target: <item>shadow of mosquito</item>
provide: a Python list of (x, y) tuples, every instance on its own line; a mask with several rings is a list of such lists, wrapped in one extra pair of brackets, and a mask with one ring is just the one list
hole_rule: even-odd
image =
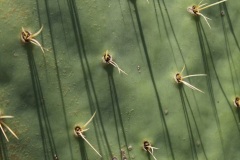
[[(46, 108), (45, 102), (43, 96), (43, 94), (40, 82), (38, 75), (38, 73), (33, 54), (33, 46), (30, 44), (25, 44), (24, 47), (25, 48), (27, 53), (31, 76), (34, 93), (36, 104), (37, 113), (38, 117), (40, 130), (41, 134), (43, 149), (44, 160), (45, 159), (51, 159), (57, 155), (57, 152), (54, 140), (52, 133), (51, 126), (48, 118), (48, 114)], [(50, 148), (50, 153), (49, 151)]]
[(155, 81), (152, 69), (150, 59), (148, 53), (147, 45), (146, 44), (144, 35), (141, 23), (141, 21), (138, 9), (136, 2), (138, 2), (135, 0), (130, 0), (130, 1), (133, 5), (135, 10), (135, 14), (139, 30), (140, 38), (141, 36), (141, 41), (143, 46), (145, 57), (147, 62), (148, 68), (150, 75), (150, 76), (153, 86), (157, 101), (160, 113), (160, 116), (162, 120), (162, 124), (163, 124), (165, 132), (165, 136), (167, 137), (167, 144), (165, 145), (168, 145), (170, 149), (170, 152), (172, 159), (175, 159), (173, 150), (171, 141), (170, 136), (167, 125), (164, 114), (164, 109), (163, 111), (162, 105), (160, 101), (160, 98)]

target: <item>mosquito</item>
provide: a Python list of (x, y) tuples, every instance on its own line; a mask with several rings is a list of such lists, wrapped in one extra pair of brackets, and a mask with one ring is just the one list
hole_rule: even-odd
[(13, 116), (5, 115), (0, 115), (0, 128), (4, 136), (9, 143), (9, 140), (3, 128), (4, 127), (8, 129), (12, 134), (12, 135), (18, 139), (19, 139), (17, 136), (6, 123), (3, 122), (3, 119), (11, 118), (15, 118)]
[[(192, 14), (195, 15), (197, 15), (202, 16), (210, 28), (211, 28), (211, 27), (207, 20), (211, 20), (211, 19), (205, 16), (201, 13), (200, 12), (200, 11), (213, 6), (226, 1), (228, 0), (222, 0), (218, 2), (212, 3), (214, 4), (207, 5), (207, 3), (201, 4), (203, 0), (197, 5), (194, 5), (187, 8), (187, 11)], [(208, 6), (205, 6), (206, 5)]]
[(155, 160), (157, 160), (155, 156), (153, 154), (154, 149), (158, 149), (160, 148), (153, 147), (150, 143), (149, 141), (144, 141), (143, 144), (143, 149), (151, 154)]
[(112, 54), (111, 56), (108, 50), (104, 53), (104, 54), (102, 58), (104, 64), (105, 63), (110, 64), (117, 68), (120, 74), (120, 72), (122, 72), (127, 75), (128, 75), (128, 74), (118, 67), (117, 63), (113, 61)]
[(99, 153), (91, 144), (85, 137), (83, 134), (85, 132), (90, 128), (85, 129), (90, 122), (91, 122), (94, 117), (96, 113), (96, 111), (92, 116), (83, 126), (83, 127), (78, 126), (80, 125), (75, 126), (74, 130), (74, 134), (78, 137), (82, 137), (89, 145), (100, 157), (102, 157)]
[(196, 90), (200, 92), (204, 93), (204, 92), (190, 84), (183, 80), (186, 78), (193, 77), (202, 76), (206, 76), (206, 74), (197, 74), (185, 76), (182, 76), (182, 72), (183, 72), (185, 68), (185, 64), (181, 72), (179, 74), (179, 72), (174, 76), (174, 80), (178, 83), (182, 83), (189, 87), (190, 88), (194, 90)]
[(39, 31), (35, 32), (37, 33), (32, 34), (30, 31), (26, 30), (22, 27), (21, 37), (21, 41), (24, 43), (29, 43), (29, 42), (41, 48), (41, 49), (44, 55), (44, 52), (45, 54), (44, 49), (46, 50), (48, 49), (43, 48), (41, 44), (35, 39), (36, 36), (40, 34), (43, 28), (43, 26), (42, 26)]
[(240, 98), (238, 97), (236, 97), (234, 101), (234, 104), (237, 108), (240, 107)]

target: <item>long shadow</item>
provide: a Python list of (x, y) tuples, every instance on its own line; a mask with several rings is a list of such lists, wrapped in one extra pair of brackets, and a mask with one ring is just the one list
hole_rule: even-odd
[(121, 4), (121, 0), (118, 0), (118, 1), (120, 8), (123, 21), (124, 25), (126, 24), (124, 19), (122, 6)]
[(210, 70), (209, 63), (208, 65), (208, 61), (207, 50), (210, 54), (210, 59), (212, 62), (213, 69), (216, 76), (218, 82), (222, 91), (225, 96), (227, 101), (228, 101), (227, 97), (226, 96), (225, 92), (224, 92), (220, 82), (219, 78), (217, 74), (213, 60), (211, 51), (209, 47), (210, 47), (208, 43), (206, 41), (208, 48), (205, 47), (204, 40), (204, 36), (206, 39), (206, 35), (201, 33), (203, 29), (200, 21), (196, 21), (196, 25), (198, 34), (199, 42), (201, 50), (205, 73), (208, 75), (207, 78), (208, 91), (210, 96), (211, 103), (213, 107), (212, 108), (214, 115), (214, 117), (217, 123), (217, 126), (220, 138), (222, 151), (223, 153), (224, 158), (225, 160), (225, 155), (224, 148), (222, 132), (221, 127), (220, 121), (218, 116), (218, 112), (216, 104), (216, 102), (213, 89), (211, 77), (212, 77)]
[[(71, 19), (72, 21), (73, 29), (75, 33), (75, 39), (77, 43), (77, 47), (81, 64), (82, 69), (84, 77), (84, 80), (88, 97), (89, 102), (91, 111), (93, 112), (95, 110), (94, 108), (94, 104), (91, 92), (91, 88), (92, 89), (93, 95), (95, 102), (99, 118), (100, 123), (104, 138), (105, 142), (107, 146), (108, 151), (111, 156), (113, 156), (107, 136), (104, 125), (102, 117), (102, 115), (99, 103), (97, 96), (92, 78), (92, 76), (88, 61), (86, 54), (85, 46), (83, 37), (81, 29), (80, 21), (77, 10), (75, 1), (71, 0), (68, 0), (68, 5), (70, 12)], [(98, 145), (100, 149), (100, 154), (102, 152), (100, 143), (99, 138), (99, 136), (96, 132), (97, 142), (98, 140)], [(94, 122), (94, 127), (97, 128), (99, 127)], [(87, 77), (89, 76), (89, 81), (88, 81)], [(84, 64), (85, 61), (86, 67)], [(87, 73), (88, 71), (88, 75)], [(90, 84), (89, 82), (90, 80)]]
[[(225, 3), (224, 2), (223, 7), (225, 12), (224, 13), (227, 18), (228, 23), (232, 34), (236, 44), (238, 48), (239, 51), (240, 49), (240, 47), (236, 36), (233, 28), (231, 20), (229, 14), (228, 9)], [(225, 43), (227, 44), (227, 48), (229, 45), (229, 42), (227, 36), (227, 34), (224, 21), (223, 22), (223, 18), (222, 17), (222, 22), (224, 33), (225, 39)], [(233, 62), (233, 60), (232, 55), (230, 49), (228, 51), (228, 47), (227, 50), (228, 61), (230, 58), (232, 62)], [(233, 73), (231, 66), (229, 61), (229, 63), (232, 77), (232, 81), (234, 85), (233, 79), (233, 75), (232, 71)], [(239, 121), (240, 121), (240, 117), (239, 110), (237, 107), (237, 112)], [(235, 66), (234, 63), (233, 63), (233, 67), (235, 72), (235, 75), (239, 75), (236, 72)], [(236, 91), (234, 86), (234, 92), (236, 96)], [(220, 8), (221, 9), (222, 9), (221, 5)], [(239, 87), (239, 82), (238, 85)]]
[[(66, 107), (64, 99), (62, 85), (60, 77), (59, 67), (58, 64), (56, 51), (54, 43), (53, 31), (53, 27), (52, 26), (50, 14), (49, 7), (49, 1), (47, 0), (45, 0), (45, 5), (47, 14), (47, 18), (49, 27), (50, 36), (52, 44), (52, 48), (54, 57), (54, 60), (56, 68), (58, 83), (58, 88), (59, 86), (61, 100), (62, 108), (64, 115), (65, 125), (65, 129), (68, 131), (68, 123), (66, 109), (65, 109)], [(68, 133), (67, 131), (67, 135), (69, 146), (68, 144), (70, 151), (71, 159), (73, 159), (73, 154), (71, 142), (70, 137), (69, 131)]]
[[(63, 33), (64, 37), (64, 39), (66, 46), (66, 50), (68, 51), (68, 46), (67, 43), (68, 45), (67, 40), (68, 42), (67, 37), (65, 33), (66, 33), (66, 28), (65, 30), (64, 24), (65, 24), (63, 19), (62, 10), (60, 6), (61, 6), (59, 1), (57, 0), (59, 11), (60, 16), (61, 20), (62, 27), (64, 35)], [(69, 55), (69, 51), (68, 53), (67, 51), (68, 57)]]
[[(198, 135), (198, 137), (202, 147), (201, 147), (203, 151), (203, 153), (205, 157), (206, 160), (209, 159), (207, 157), (203, 143), (200, 132), (198, 128), (198, 127), (194, 114), (189, 101), (187, 96), (185, 90), (183, 90), (183, 93), (186, 99), (187, 104), (191, 113), (195, 127)], [(191, 123), (190, 124), (191, 126)]]
[(34, 93), (34, 95), (37, 107), (35, 108), (37, 108), (37, 112), (39, 123), (40, 130), (42, 141), (43, 151), (44, 159), (47, 160), (48, 158), (48, 148), (45, 136), (43, 124), (42, 119), (40, 112), (40, 110), (38, 94), (37, 94), (38, 92), (36, 88), (37, 88), (35, 80), (34, 72), (34, 68), (33, 65), (34, 65), (33, 61), (33, 57), (32, 53), (33, 55), (32, 48), (33, 48), (31, 44), (25, 44), (25, 48), (27, 52), (28, 57), (28, 61), (30, 68), (31, 77)]
[[(231, 73), (231, 78), (233, 85), (234, 93), (236, 97), (237, 92), (236, 94), (236, 90), (235, 88), (240, 88), (239, 80), (238, 75), (236, 71), (236, 68), (234, 63), (232, 54), (230, 46), (230, 44), (227, 33), (228, 33), (228, 31), (226, 27), (226, 25), (224, 21), (224, 17), (226, 16), (222, 16), (222, 18), (221, 18), (224, 34), (225, 41), (226, 47), (226, 49), (228, 60)], [(238, 86), (236, 87), (235, 86), (234, 76), (232, 75), (235, 75), (237, 79), (236, 83), (237, 83)], [(220, 10), (224, 10), (221, 8), (223, 8), (221, 4), (220, 6)], [(230, 19), (228, 14), (227, 13), (228, 17), (226, 17)]]
[[(117, 91), (115, 85), (114, 79), (113, 76), (109, 76), (109, 81), (111, 82), (112, 86), (110, 87), (112, 90), (111, 89), (112, 93), (111, 93), (113, 97), (114, 94), (114, 97), (116, 104), (117, 109), (119, 118), (120, 119), (120, 123), (123, 136), (125, 143), (126, 146), (128, 146), (128, 144), (126, 136), (125, 129), (123, 123), (121, 112), (118, 99)], [(129, 155), (129, 151), (127, 149), (127, 151)]]
[(148, 68), (150, 75), (151, 80), (153, 85), (154, 91), (155, 92), (158, 105), (160, 113), (160, 117), (161, 117), (165, 132), (166, 132), (165, 135), (167, 138), (167, 142), (169, 146), (172, 159), (175, 159), (171, 142), (170, 136), (167, 125), (165, 118), (164, 113), (160, 100), (158, 91), (156, 85), (155, 80), (154, 78), (152, 69), (150, 59), (148, 53), (147, 44), (146, 46), (145, 38), (143, 32), (143, 31), (139, 14), (138, 9), (136, 2), (136, 0), (130, 0), (134, 7), (136, 16), (139, 29), (139, 31), (143, 47), (145, 56), (147, 62)]
[[(199, 37), (199, 42), (203, 44), (204, 44), (204, 39), (205, 41), (207, 46), (207, 50), (208, 50), (211, 63), (212, 64), (214, 73), (215, 73), (216, 79), (219, 85), (220, 89), (223, 94), (225, 98), (227, 103), (228, 103), (228, 106), (231, 110), (235, 120), (237, 128), (238, 128), (240, 134), (240, 125), (239, 127), (238, 122), (234, 113), (234, 111), (232, 107), (232, 105), (229, 101), (227, 96), (223, 88), (217, 73), (214, 61), (214, 58), (212, 54), (208, 40), (206, 35), (204, 31), (201, 23), (200, 23), (197, 25), (198, 29), (198, 34), (200, 38)], [(206, 58), (206, 64), (207, 66), (207, 61), (208, 61), (206, 53), (207, 52), (203, 52), (203, 56), (205, 56)], [(204, 46), (204, 45), (200, 47), (203, 48), (204, 48)]]
[(84, 140), (80, 137), (78, 139), (80, 152), (81, 156), (81, 159), (83, 160), (87, 160), (88, 158), (88, 157), (85, 146)]
[(143, 60), (142, 54), (142, 51), (140, 45), (140, 41), (138, 35), (137, 28), (134, 22), (134, 20), (132, 10), (130, 5), (130, 1), (129, 3), (130, 0), (126, 1), (128, 2), (128, 6), (130, 13), (132, 23), (135, 34), (136, 39), (137, 41), (138, 49)]
[[(39, 122), (41, 135), (42, 139), (42, 143), (44, 151), (43, 150), (44, 154), (43, 154), (45, 159), (52, 159), (56, 154), (57, 156), (57, 152), (50, 124), (48, 117), (48, 114), (46, 108), (45, 102), (44, 100), (40, 82), (38, 75), (38, 73), (33, 55), (32, 49), (32, 45), (31, 44), (27, 44), (26, 43), (25, 48), (27, 52), (29, 65), (30, 66), (30, 70), (32, 82), (34, 93), (36, 104), (38, 106), (36, 106)], [(49, 150), (49, 148), (51, 153), (50, 155)]]
[(185, 119), (187, 127), (188, 133), (190, 144), (191, 151), (192, 155), (192, 159), (194, 160), (196, 156), (197, 160), (198, 158), (198, 157), (195, 144), (194, 137), (192, 130), (190, 121), (189, 119), (187, 110), (185, 102), (183, 93), (182, 88), (180, 89), (179, 90), (181, 101), (183, 108)]
[[(123, 123), (121, 112), (118, 100), (117, 91), (115, 85), (114, 79), (112, 74), (113, 72), (112, 73), (113, 67), (111, 66), (107, 66), (105, 67), (112, 68), (107, 70), (109, 83), (111, 97), (112, 105), (114, 112), (115, 124), (117, 124), (116, 114), (116, 110), (117, 109), (118, 116), (120, 123), (123, 137), (125, 144), (125, 146), (128, 146), (127, 138), (126, 136), (125, 129)], [(118, 129), (116, 125), (116, 128), (118, 136), (119, 150), (121, 150), (120, 140)], [(127, 150), (128, 156), (129, 157), (130, 157), (129, 154), (129, 150)], [(114, 104), (116, 103), (116, 106)], [(115, 110), (115, 106), (116, 108)]]
[[(178, 40), (172, 24), (170, 16), (166, 5), (165, 0), (162, 0), (165, 12), (166, 12), (167, 18), (172, 32), (171, 32), (173, 35), (179, 51), (181, 55), (182, 59), (184, 63), (185, 64), (186, 64), (183, 54), (183, 53)], [(163, 13), (162, 8), (160, 4), (160, 0), (158, 0), (158, 4), (161, 11), (162, 13), (162, 17), (163, 15)], [(188, 71), (186, 67), (186, 72), (188, 75)], [(164, 25), (166, 25), (165, 22), (164, 20)]]
[(228, 9), (226, 3), (223, 3), (223, 7), (225, 12), (224, 12), (227, 18), (228, 23), (232, 34), (234, 38), (234, 39), (239, 51), (240, 51), (240, 47), (236, 36), (233, 28), (232, 22), (229, 15)]
[[(161, 37), (160, 27), (160, 23), (158, 17), (157, 11), (156, 2), (155, 1), (153, 2), (155, 14), (158, 28), (158, 31), (160, 36), (159, 37)], [(158, 4), (159, 4), (159, 3), (158, 2)], [(160, 38), (160, 39), (161, 39), (162, 38)]]
[[(158, 0), (158, 6), (160, 10), (161, 14), (162, 20), (164, 27), (167, 37), (168, 42), (170, 46), (172, 55), (174, 59), (174, 61), (177, 67), (178, 67), (177, 64), (176, 58), (174, 52), (172, 44), (169, 37), (169, 33), (167, 28), (168, 28), (166, 24), (166, 22), (165, 18), (163, 14), (162, 6), (160, 5), (160, 1)], [(175, 39), (178, 44), (177, 38), (176, 40), (176, 36), (174, 36)], [(181, 54), (181, 50), (179, 47), (180, 52)], [(174, 29), (172, 28), (171, 28), (172, 30)], [(169, 20), (170, 22), (170, 19)], [(183, 56), (182, 57), (183, 59)]]
[[(222, 86), (217, 73), (214, 61), (214, 57), (213, 57), (207, 37), (200, 22), (197, 22), (196, 25), (198, 33), (200, 46), (202, 53), (202, 54), (204, 65), (205, 66), (208, 73), (210, 75), (208, 64), (208, 58), (206, 50), (209, 52), (209, 55), (211, 63), (212, 64), (214, 73), (215, 73), (216, 79), (219, 85), (219, 87), (224, 96), (227, 103), (228, 103), (228, 107), (229, 107), (235, 120), (236, 125), (239, 132), (240, 134), (240, 129), (238, 123), (236, 115), (235, 116), (234, 111), (230, 102), (229, 101), (227, 96)], [(220, 122), (218, 117), (217, 108), (215, 103), (215, 99), (212, 86), (212, 83), (209, 77), (209, 90), (210, 96), (212, 101), (211, 101), (214, 107), (215, 118), (217, 122), (219, 132), (221, 141), (223, 154), (224, 158), (227, 156), (225, 156), (224, 147), (222, 133), (220, 126)], [(204, 39), (207, 47), (205, 49), (204, 41)], [(240, 117), (238, 116), (239, 117), (239, 121), (240, 121)]]
[[(115, 106), (114, 99), (112, 91), (111, 83), (110, 78), (108, 78), (109, 82), (110, 90), (111, 99), (113, 111), (114, 120), (115, 124), (115, 129), (116, 129), (118, 144), (119, 148), (119, 152), (121, 149), (120, 135), (119, 133), (117, 119), (116, 111)], [(105, 65), (104, 68), (106, 71), (109, 77), (111, 76), (112, 77), (114, 67), (111, 65)]]
[(6, 142), (4, 142), (4, 140), (5, 136), (3, 139), (3, 134), (1, 134), (0, 139), (0, 144), (1, 142), (0, 149), (0, 159), (3, 160), (9, 160), (8, 152), (6, 144)]
[[(40, 26), (43, 25), (42, 21), (41, 20), (41, 16), (40, 18), (41, 14), (40, 11), (39, 2), (40, 1), (36, 0), (37, 7), (37, 11), (38, 15), (37, 13), (38, 17), (38, 21)], [(46, 60), (45, 53), (43, 53), (44, 63), (45, 71), (46, 76), (47, 74), (47, 65)], [(43, 37), (42, 35), (41, 38), (41, 42), (44, 42)], [(42, 44), (43, 46), (45, 45), (43, 44)], [(47, 79), (49, 78), (47, 77), (46, 77)]]
[[(236, 89), (235, 85), (234, 76), (232, 75), (237, 75), (237, 74), (234, 63), (233, 63), (232, 52), (231, 54), (230, 44), (228, 39), (225, 25), (223, 21), (222, 20), (223, 26), (225, 40), (226, 48), (227, 57), (230, 70), (232, 85), (233, 83), (234, 94), (236, 97), (236, 91), (235, 87)], [(233, 65), (233, 68), (232, 66)], [(238, 86), (239, 88), (239, 85)]]

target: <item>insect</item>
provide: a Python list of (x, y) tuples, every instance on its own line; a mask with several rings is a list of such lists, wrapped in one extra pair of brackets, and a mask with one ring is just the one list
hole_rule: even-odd
[(185, 64), (181, 72), (179, 73), (180, 72), (176, 73), (175, 77), (174, 75), (174, 79), (178, 84), (181, 83), (185, 84), (185, 85), (194, 90), (196, 90), (200, 92), (204, 93), (204, 92), (190, 84), (183, 80), (186, 78), (200, 76), (206, 76), (206, 74), (197, 74), (185, 76), (182, 76), (182, 72), (183, 72), (185, 68)]
[(21, 39), (21, 41), (24, 43), (29, 43), (29, 42), (41, 48), (42, 52), (45, 53), (44, 51), (45, 47), (44, 49), (41, 44), (35, 39), (36, 36), (40, 34), (43, 28), (43, 25), (40, 29), (40, 30), (33, 34), (29, 31), (25, 30), (22, 26)]
[(8, 142), (9, 142), (9, 140), (6, 135), (5, 130), (4, 132), (3, 126), (9, 130), (12, 134), (12, 135), (18, 139), (19, 139), (17, 136), (6, 123), (3, 122), (3, 119), (10, 118), (15, 118), (13, 116), (3, 115), (1, 113), (0, 118), (0, 126), (1, 130), (5, 137)]
[(237, 108), (240, 107), (240, 98), (238, 97), (236, 97), (234, 101), (234, 104)]
[(120, 74), (120, 72), (122, 72), (127, 75), (129, 75), (121, 69), (120, 69), (116, 63), (116, 62), (113, 61), (112, 58), (113, 60), (112, 55), (111, 56), (108, 50), (104, 53), (104, 54), (102, 58), (104, 64), (105, 63), (110, 64), (117, 68)]
[[(212, 3), (214, 4), (207, 5), (207, 3), (201, 4), (203, 0), (197, 5), (194, 5), (187, 8), (187, 11), (192, 14), (195, 15), (197, 15), (202, 16), (210, 28), (211, 28), (211, 27), (207, 20), (209, 19), (210, 21), (211, 19), (205, 16), (201, 13), (200, 12), (200, 11), (210, 7), (226, 1), (228, 0), (222, 0), (218, 2)], [(206, 5), (208, 6), (205, 6)]]
[(153, 155), (153, 151), (154, 149), (158, 149), (158, 148), (151, 146), (150, 142), (148, 141), (144, 141), (143, 144), (143, 149), (151, 154), (155, 160), (157, 160), (155, 156)]
[(102, 157), (99, 153), (91, 144), (85, 137), (83, 134), (83, 132), (85, 132), (90, 128), (85, 129), (90, 122), (91, 122), (94, 117), (96, 113), (96, 111), (92, 116), (83, 126), (84, 127), (80, 127), (79, 125), (76, 125), (74, 128), (74, 134), (78, 137), (80, 137), (84, 139), (95, 152), (101, 157)]

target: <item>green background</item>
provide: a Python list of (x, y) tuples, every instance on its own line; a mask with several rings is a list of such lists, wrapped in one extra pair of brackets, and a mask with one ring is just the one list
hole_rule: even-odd
[[(1, 159), (12, 160), (52, 160), (55, 154), (62, 160), (96, 160), (101, 158), (80, 138), (74, 137), (73, 130), (76, 124), (84, 125), (96, 110), (98, 112), (89, 126), (89, 130), (84, 133), (91, 144), (98, 150), (105, 160), (110, 159), (114, 156), (121, 160), (121, 149), (125, 152), (127, 158), (136, 160), (153, 159), (150, 155), (141, 148), (144, 140), (150, 141), (153, 146), (160, 149), (154, 151), (155, 158), (163, 160), (167, 159), (186, 160), (190, 159), (229, 160), (237, 160), (240, 156), (239, 150), (240, 146), (239, 140), (240, 132), (239, 124), (240, 116), (237, 109), (233, 105), (234, 98), (239, 95), (240, 89), (239, 69), (240, 49), (238, 40), (240, 35), (239, 2), (230, 0), (224, 3), (202, 11), (204, 15), (210, 18), (211, 30), (207, 25), (203, 18), (196, 17), (188, 13), (186, 8), (200, 2), (188, 0), (179, 1), (175, 0), (149, 0), (149, 4), (144, 0), (53, 0), (20, 1), (16, 0), (0, 0), (1, 19), (0, 28), (1, 37), (0, 72), (0, 107), (3, 115), (11, 115), (15, 118), (4, 120), (20, 139), (16, 139), (6, 130), (10, 142), (7, 142), (2, 133), (0, 139)], [(44, 47), (50, 50), (43, 55), (40, 48), (30, 44), (25, 45), (20, 42), (21, 26), (34, 33), (39, 30), (43, 24), (43, 31), (36, 38)], [(185, 80), (205, 92), (205, 94), (192, 90), (186, 86), (176, 84), (172, 77), (186, 65), (183, 75), (205, 73), (207, 77), (197, 77)], [(119, 74), (116, 68), (102, 65), (101, 56), (108, 49), (116, 62), (129, 75)], [(205, 2), (210, 4), (217, 1), (211, 0)], [(132, 150), (128, 151), (128, 146), (132, 146)], [(221, 11), (225, 13), (221, 16)]]

